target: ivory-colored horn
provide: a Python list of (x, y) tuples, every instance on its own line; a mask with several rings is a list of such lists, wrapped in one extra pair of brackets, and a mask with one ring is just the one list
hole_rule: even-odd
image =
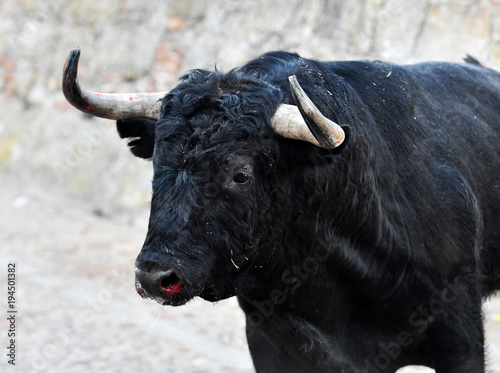
[(80, 54), (80, 47), (71, 51), (65, 63), (63, 71), (62, 88), (64, 95), (69, 103), (81, 111), (90, 115), (113, 120), (126, 119), (136, 117), (144, 117), (157, 120), (161, 105), (161, 99), (169, 92), (141, 93), (126, 93), (120, 94), (92, 92), (81, 88), (78, 82), (77, 75), (78, 65)]
[(338, 124), (325, 117), (317, 108), (310, 99), (299, 84), (295, 76), (290, 76), (289, 81), (293, 96), (297, 106), (284, 104), (280, 105), (272, 119), (271, 124), (275, 132), (287, 138), (305, 141), (309, 142), (319, 147), (330, 149), (337, 147), (345, 140), (345, 132)]

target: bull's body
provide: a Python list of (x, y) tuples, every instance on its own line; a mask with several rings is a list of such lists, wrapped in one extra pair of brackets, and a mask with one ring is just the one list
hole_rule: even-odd
[[(258, 372), (392, 372), (408, 364), (433, 366), (437, 372), (482, 372), (484, 368), (484, 341), (480, 302), (498, 288), (500, 272), (500, 74), (475, 64), (428, 63), (406, 66), (375, 62), (345, 62), (323, 63), (284, 53), (271, 53), (229, 73), (195, 71), (165, 97), (158, 122), (136, 119), (118, 122), (121, 137), (142, 137), (131, 144), (134, 154), (153, 159), (155, 170), (149, 235), (137, 260), (139, 276), (138, 292), (166, 304), (180, 305), (197, 295), (212, 301), (236, 295), (247, 317), (247, 335), (252, 357)], [(324, 116), (351, 127), (344, 145), (331, 151), (303, 142), (280, 137), (268, 125), (279, 103), (294, 104), (286, 79), (293, 74)], [(159, 272), (163, 273), (161, 290), (158, 285)]]
[[(253, 358), (259, 371), (391, 372), (402, 366), (412, 364), (428, 365), (442, 372), (478, 372), (482, 370), (483, 338), (480, 301), (498, 287), (500, 241), (500, 75), (479, 66), (433, 63), (402, 67), (383, 63), (353, 62), (322, 64), (286, 56), (286, 67), (278, 69), (273, 66), (252, 67), (281, 89), (288, 102), (293, 102), (282, 83), (288, 75), (295, 74), (315, 103), (326, 116), (353, 127), (351, 140), (340, 154), (328, 157), (313, 146), (289, 145), (279, 161), (286, 165), (272, 182), (281, 190), (273, 196), (277, 234), (258, 251), (275, 255), (262, 261), (264, 270), (252, 274), (252, 287), (238, 297), (249, 319), (247, 331)], [(286, 295), (271, 306), (274, 289), (280, 289)], [(318, 247), (329, 248), (330, 255), (325, 259)]]
[[(284, 305), (275, 307), (274, 315), (264, 320), (265, 327), (248, 329), (250, 345), (257, 364), (262, 358), (264, 372), (275, 353), (292, 370), (305, 371), (317, 361), (318, 371), (337, 371), (332, 367), (341, 367), (347, 371), (392, 371), (406, 364), (420, 364), (437, 368), (439, 372), (480, 372), (483, 338), (480, 306), (482, 298), (498, 286), (500, 237), (500, 78), (497, 73), (472, 65), (425, 64), (403, 67), (377, 63), (350, 62), (321, 65), (312, 70), (293, 71), (304, 82), (325, 115), (352, 125), (354, 134), (351, 142), (341, 154), (333, 157), (331, 165), (302, 168), (297, 172), (301, 181), (290, 181), (290, 191), (278, 204), (292, 205), (300, 214), (290, 221), (282, 243), (287, 261), (279, 270), (272, 270), (283, 289), (285, 271), (294, 265), (307, 267), (306, 260), (321, 242), (329, 244), (332, 254), (317, 272), (302, 281)], [(251, 293), (250, 299), (267, 300), (270, 280), (266, 279), (262, 290)], [(319, 163), (317, 149), (308, 149), (303, 152)], [(254, 309), (246, 297), (240, 297), (247, 314)], [(273, 82), (284, 81), (284, 75)], [(445, 295), (447, 290), (456, 296)]]

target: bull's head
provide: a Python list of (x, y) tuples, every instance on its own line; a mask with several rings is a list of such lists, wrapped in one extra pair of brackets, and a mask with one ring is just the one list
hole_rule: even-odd
[(69, 56), (63, 71), (63, 91), (69, 102), (80, 110), (91, 115), (116, 120), (120, 136), (134, 139), (128, 143), (133, 153), (139, 157), (152, 159), (154, 168), (153, 191), (149, 229), (143, 248), (136, 261), (136, 288), (141, 296), (155, 299), (162, 304), (179, 305), (198, 295), (208, 300), (216, 300), (233, 295), (238, 291), (240, 274), (258, 266), (262, 255), (258, 247), (271, 247), (276, 232), (270, 232), (276, 220), (287, 214), (274, 199), (281, 186), (275, 171), (280, 154), (278, 137), (304, 141), (329, 150), (338, 146), (344, 141), (344, 131), (340, 126), (323, 116), (303, 91), (295, 77), (288, 78), (296, 105), (285, 105), (282, 90), (255, 76), (241, 73), (236, 70), (226, 74), (197, 70), (183, 77), (183, 81), (172, 91), (147, 94), (104, 94), (83, 90), (77, 82), (77, 68), (80, 52), (77, 48)]

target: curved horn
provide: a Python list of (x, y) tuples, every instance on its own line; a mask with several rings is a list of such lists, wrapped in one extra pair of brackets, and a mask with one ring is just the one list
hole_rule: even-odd
[(63, 92), (68, 102), (81, 111), (90, 115), (108, 119), (112, 119), (116, 120), (137, 117), (144, 117), (157, 120), (161, 104), (160, 100), (169, 92), (143, 93), (127, 93), (121, 94), (99, 93), (86, 90), (81, 88), (78, 82), (77, 75), (78, 64), (80, 55), (80, 47), (71, 51), (64, 65), (62, 87)]
[(289, 81), (293, 96), (297, 106), (284, 104), (280, 105), (272, 119), (271, 124), (273, 128), (276, 132), (284, 137), (309, 142), (319, 147), (330, 149), (337, 147), (344, 141), (345, 137), (344, 130), (336, 123), (323, 116), (300, 86), (295, 76), (290, 76)]

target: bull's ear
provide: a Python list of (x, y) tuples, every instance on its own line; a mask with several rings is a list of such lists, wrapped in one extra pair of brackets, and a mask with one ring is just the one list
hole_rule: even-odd
[(118, 133), (121, 138), (127, 138), (132, 139), (127, 143), (132, 153), (138, 157), (148, 159), (152, 158), (153, 154), (155, 139), (155, 129), (156, 121), (148, 118), (130, 118), (132, 119), (117, 120), (117, 127)]

